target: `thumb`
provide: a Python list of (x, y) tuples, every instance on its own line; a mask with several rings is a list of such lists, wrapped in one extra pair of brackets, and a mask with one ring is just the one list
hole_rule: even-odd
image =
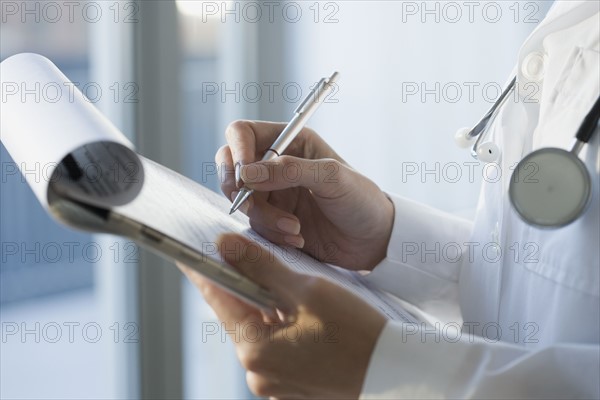
[(297, 284), (297, 279), (302, 279), (301, 275), (291, 270), (283, 264), (276, 258), (268, 250), (257, 243), (253, 242), (242, 236), (237, 234), (222, 234), (217, 240), (217, 244), (220, 252), (224, 260), (257, 284), (268, 290), (275, 296), (277, 300), (284, 303), (280, 305), (287, 311), (291, 311), (290, 306), (294, 297), (294, 288)]
[(241, 177), (248, 188), (260, 191), (272, 191), (301, 186), (309, 189), (319, 196), (330, 197), (339, 195), (340, 190), (344, 189), (348, 174), (348, 168), (336, 159), (324, 159), (312, 160), (284, 155), (269, 161), (262, 161), (246, 165), (241, 168)]

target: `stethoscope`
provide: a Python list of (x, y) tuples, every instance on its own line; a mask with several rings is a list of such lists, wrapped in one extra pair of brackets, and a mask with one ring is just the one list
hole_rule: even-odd
[[(570, 224), (581, 216), (589, 204), (591, 197), (591, 177), (585, 165), (578, 156), (584, 144), (589, 142), (597, 128), (600, 117), (600, 96), (584, 119), (577, 132), (575, 144), (570, 151), (558, 148), (544, 148), (536, 150), (525, 157), (518, 163), (512, 175), (509, 187), (509, 197), (513, 207), (521, 218), (528, 224), (543, 228), (558, 228)], [(490, 141), (484, 141), (491, 125), (505, 101), (515, 89), (516, 81), (515, 76), (495, 103), (474, 128), (462, 128), (454, 135), (458, 146), (465, 148), (469, 146), (474, 138), (477, 138), (471, 149), (473, 157), (485, 162), (494, 162), (499, 159), (500, 151), (497, 145)]]

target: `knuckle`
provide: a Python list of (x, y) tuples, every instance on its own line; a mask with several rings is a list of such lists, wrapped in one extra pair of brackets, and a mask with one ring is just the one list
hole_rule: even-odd
[(284, 156), (279, 157), (276, 162), (274, 173), (273, 180), (278, 181), (282, 181), (288, 183), (298, 183), (301, 179), (303, 174), (307, 173), (306, 169), (308, 169), (307, 162), (312, 162), (291, 156)]
[(321, 161), (328, 164), (333, 165), (339, 168), (340, 167), (342, 166), (342, 163), (338, 160), (334, 158), (325, 158), (321, 160)]
[(228, 157), (231, 153), (229, 145), (222, 145), (217, 151), (215, 155), (215, 161), (218, 167), (221, 164), (225, 164), (226, 162), (230, 157)]
[(277, 160), (281, 166), (285, 166), (295, 162), (296, 158), (288, 155), (282, 155), (278, 157)]
[(336, 159), (330, 158), (319, 160), (320, 164), (319, 168), (320, 174), (319, 176), (322, 183), (326, 183), (334, 192), (343, 188), (345, 184), (358, 177), (350, 177), (348, 174), (348, 169), (343, 163)]
[(305, 127), (303, 130), (305, 135), (308, 136), (318, 136), (317, 132), (313, 129), (309, 127)]
[(268, 379), (260, 375), (252, 373), (247, 373), (246, 377), (247, 383), (249, 388), (253, 394), (259, 397), (269, 397), (272, 393), (272, 385)]
[(323, 169), (338, 173), (338, 172), (342, 170), (344, 166), (339, 160), (332, 158), (326, 158), (319, 160), (319, 161)]
[(239, 360), (243, 368), (249, 371), (256, 371), (260, 368), (261, 362), (260, 357), (258, 352), (248, 349), (248, 350), (241, 352), (239, 356)]
[(225, 134), (227, 139), (229, 139), (232, 137), (237, 133), (248, 129), (250, 125), (250, 122), (246, 120), (236, 120), (232, 122), (227, 126)]
[(312, 148), (314, 141), (318, 136), (315, 130), (309, 127), (304, 127), (298, 135), (297, 140), (294, 141), (293, 144), (300, 145), (301, 149), (307, 147)]

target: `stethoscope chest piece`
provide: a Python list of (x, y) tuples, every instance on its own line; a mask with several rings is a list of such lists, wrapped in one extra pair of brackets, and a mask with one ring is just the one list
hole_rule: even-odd
[(574, 152), (556, 148), (544, 148), (533, 152), (520, 161), (513, 173), (509, 188), (509, 194), (512, 205), (521, 218), (529, 224), (543, 228), (558, 228), (569, 224), (578, 218), (585, 210), (590, 201), (591, 193), (591, 181), (589, 173), (585, 165)]
[[(591, 138), (596, 130), (600, 128), (600, 97), (598, 97), (579, 127), (575, 136), (576, 140), (572, 150), (568, 151), (558, 148), (545, 148), (534, 151), (519, 162), (512, 175), (509, 190), (510, 202), (520, 217), (528, 224), (542, 228), (557, 228), (568, 225), (583, 214), (591, 198), (591, 179), (588, 170), (578, 156), (579, 151)], [(499, 109), (516, 87), (516, 76), (504, 90), (498, 100), (473, 128), (462, 128), (455, 134), (455, 140), (460, 147), (468, 147), (473, 139), (477, 138), (471, 150), (472, 155), (481, 161), (494, 162), (499, 158), (500, 149), (493, 142), (483, 142), (486, 132), (493, 121)]]

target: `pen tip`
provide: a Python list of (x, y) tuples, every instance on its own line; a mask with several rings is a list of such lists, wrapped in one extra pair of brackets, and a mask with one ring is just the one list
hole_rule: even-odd
[(242, 189), (237, 195), (232, 204), (230, 210), (230, 215), (237, 211), (240, 207), (247, 199), (251, 194), (253, 192), (245, 189)]

